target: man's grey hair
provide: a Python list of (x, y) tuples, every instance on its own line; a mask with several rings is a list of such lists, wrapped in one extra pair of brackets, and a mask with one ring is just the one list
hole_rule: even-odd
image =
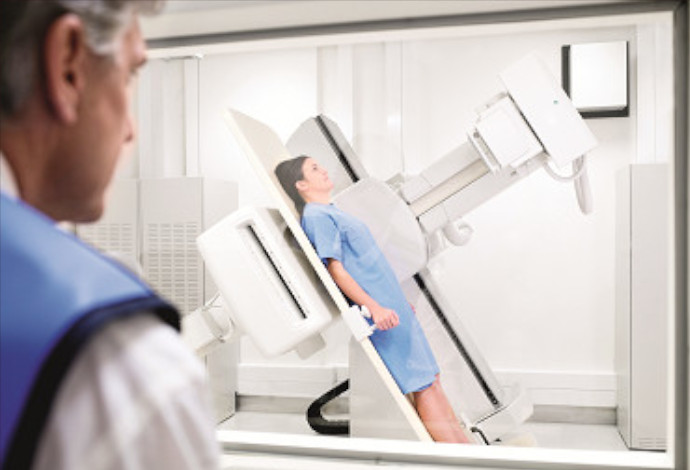
[(43, 75), (43, 71), (39, 69), (41, 52), (46, 32), (51, 24), (60, 16), (67, 13), (74, 13), (82, 19), (85, 28), (88, 47), (97, 55), (108, 56), (115, 52), (119, 35), (129, 23), (132, 13), (150, 14), (158, 12), (165, 0), (0, 0), (0, 117), (9, 117), (15, 114), (22, 106)]

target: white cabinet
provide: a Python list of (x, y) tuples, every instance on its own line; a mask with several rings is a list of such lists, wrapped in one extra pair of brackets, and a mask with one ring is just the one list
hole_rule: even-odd
[(661, 164), (638, 164), (622, 169), (617, 179), (616, 272), (616, 369), (618, 378), (617, 401), (618, 428), (628, 447), (635, 449), (664, 450), (667, 444), (668, 343), (669, 309), (669, 244), (670, 203), (668, 166)]
[[(162, 297), (172, 302), (184, 316), (202, 305), (217, 292), (210, 276), (205, 271), (203, 261), (196, 247), (196, 237), (223, 217), (237, 209), (238, 201), (237, 183), (228, 181), (198, 177), (176, 177), (172, 178), (130, 179), (115, 180), (110, 188), (107, 208), (102, 218), (94, 224), (78, 225), (75, 230), (79, 237), (126, 264), (147, 281)], [(237, 384), (237, 344), (229, 344), (218, 348), (205, 358), (211, 386), (217, 420), (221, 421), (234, 413)]]

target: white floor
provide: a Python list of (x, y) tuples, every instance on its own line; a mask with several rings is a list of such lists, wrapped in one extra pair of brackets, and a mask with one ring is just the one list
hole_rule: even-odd
[[(600, 451), (628, 451), (615, 426), (607, 425), (549, 423), (527, 422), (520, 430), (520, 434), (530, 436), (537, 447), (551, 449)], [(381, 468), (379, 463), (375, 462), (326, 460), (312, 457), (290, 456), (259, 452), (255, 453), (240, 451), (224, 457), (224, 469), (233, 470), (261, 470), (323, 469), (327, 462), (328, 470)], [(272, 413), (249, 411), (240, 412), (219, 426), (219, 430), (246, 431), (261, 433), (274, 433), (276, 443), (290, 441), (290, 435), (313, 436), (319, 439), (329, 439), (318, 435), (310, 429), (303, 414), (291, 413)], [(530, 440), (523, 438), (514, 441), (513, 445), (528, 445)], [(399, 467), (386, 465), (386, 468), (413, 468), (403, 464)]]
[[(531, 434), (534, 438), (538, 447), (564, 449), (624, 451), (628, 450), (614, 425), (601, 425), (558, 423), (545, 423), (527, 422), (520, 428), (520, 433)], [(218, 429), (265, 432), (274, 432), (283, 434), (317, 435), (314, 431), (310, 429), (303, 414), (281, 413), (270, 413), (245, 411), (236, 413), (233, 417), (221, 424)]]

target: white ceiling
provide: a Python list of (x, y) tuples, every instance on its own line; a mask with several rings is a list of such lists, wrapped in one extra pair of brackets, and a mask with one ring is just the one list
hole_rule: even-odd
[[(636, 0), (396, 0), (384, 0), (391, 10), (399, 9), (401, 3), (415, 3), (420, 4), (431, 11), (450, 8), (467, 14), (489, 12), (498, 10), (536, 8), (560, 8), (570, 6), (580, 6), (584, 4), (596, 4), (629, 3)], [(313, 3), (322, 3), (331, 4), (335, 3), (348, 4), (354, 8), (361, 7), (371, 3), (382, 3), (375, 0), (323, 0), (319, 1), (301, 0), (167, 0), (164, 9), (164, 13), (171, 13), (189, 11), (213, 10), (233, 8), (251, 8), (263, 5), (291, 4), (296, 7), (301, 7)]]
[[(167, 0), (164, 8), (163, 13), (170, 13), (197, 10), (213, 10), (229, 8), (253, 7), (259, 4), (269, 4), (277, 0), (191, 0)], [(292, 0), (284, 0), (288, 1)]]
[(538, 9), (558, 9), (591, 5), (632, 4), (650, 3), (645, 0), (353, 0), (168, 0), (161, 14), (151, 18), (145, 18), (142, 23), (145, 36), (149, 39), (177, 38), (211, 34), (242, 33), (290, 28), (298, 28), (342, 24), (352, 24), (376, 21), (417, 19), (448, 16), (509, 13)]

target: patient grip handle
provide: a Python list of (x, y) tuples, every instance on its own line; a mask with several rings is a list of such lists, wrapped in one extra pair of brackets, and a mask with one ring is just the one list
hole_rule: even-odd
[(370, 325), (363, 317), (370, 318), (371, 315), (365, 306), (360, 307), (356, 305), (352, 305), (348, 310), (342, 312), (342, 316), (357, 341), (360, 341), (370, 336), (376, 328), (375, 325)]

